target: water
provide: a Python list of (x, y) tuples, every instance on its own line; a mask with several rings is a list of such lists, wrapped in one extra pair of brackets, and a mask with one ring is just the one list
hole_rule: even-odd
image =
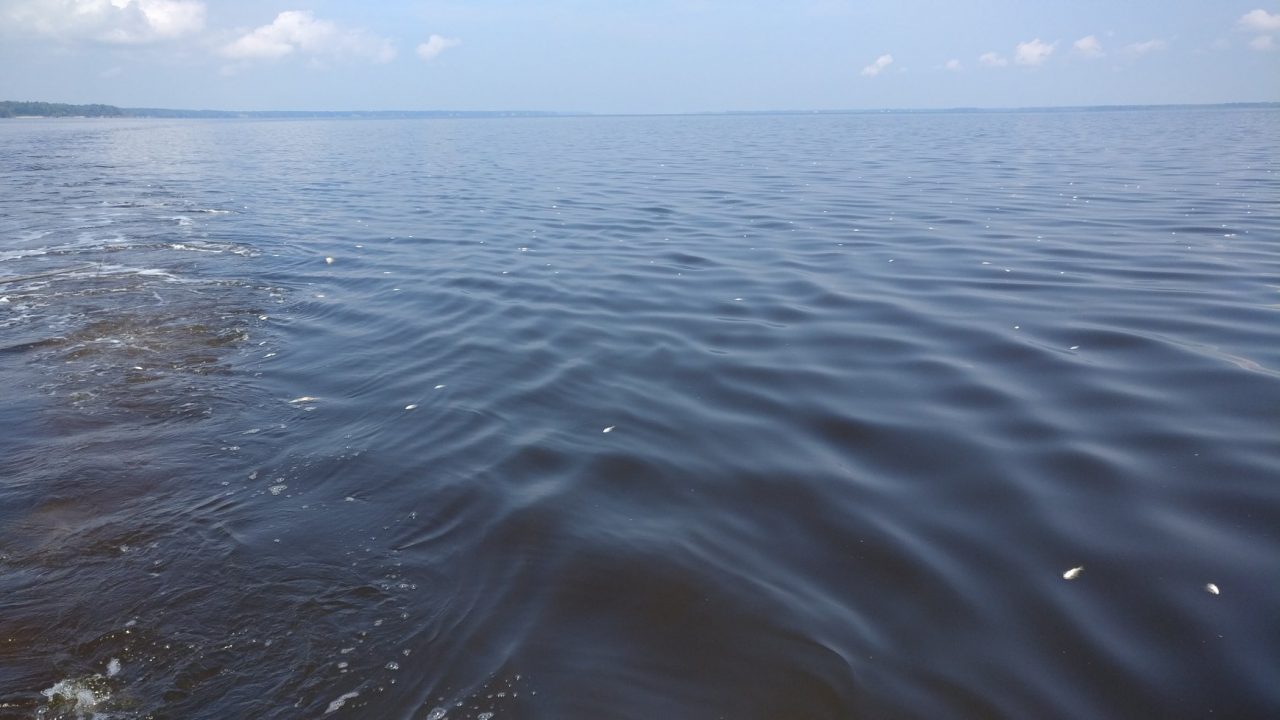
[(1276, 717), (1280, 703), (1280, 111), (1198, 109), (1133, 112), (384, 121), (5, 121), (0, 129), (0, 718), (425, 718)]

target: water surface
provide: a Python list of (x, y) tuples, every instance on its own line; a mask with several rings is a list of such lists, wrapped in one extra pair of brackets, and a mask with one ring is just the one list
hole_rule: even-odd
[(989, 718), (1276, 717), (1280, 700), (1280, 111), (1194, 109), (1121, 112), (382, 121), (4, 121), (0, 138), (0, 718)]

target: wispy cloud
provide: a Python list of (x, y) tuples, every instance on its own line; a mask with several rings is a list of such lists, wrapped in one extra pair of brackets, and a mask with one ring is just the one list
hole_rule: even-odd
[(1015, 62), (1020, 65), (1037, 66), (1045, 62), (1054, 51), (1057, 43), (1046, 43), (1037, 38), (1033, 40), (1018, 43), (1015, 49)]
[(88, 41), (126, 45), (144, 44), (168, 40), (198, 32), (204, 28), (206, 12), (204, 3), (196, 0), (25, 0), (16, 3), (0, 17), (19, 27), (63, 42)]
[(1273, 50), (1276, 46), (1271, 35), (1263, 35), (1254, 38), (1249, 44), (1251, 48), (1257, 51), (1264, 52)]
[(894, 62), (894, 60), (891, 54), (883, 54), (876, 59), (873, 63), (865, 67), (861, 71), (861, 75), (869, 77), (873, 77), (878, 75)]
[(1161, 39), (1154, 39), (1146, 41), (1132, 44), (1126, 46), (1125, 51), (1137, 55), (1144, 55), (1167, 48), (1167, 42)]
[(436, 34), (431, 34), (427, 41), (418, 45), (416, 49), (417, 55), (423, 60), (428, 62), (433, 60), (446, 50), (462, 44), (462, 40), (455, 38), (449, 38)]
[(1280, 13), (1272, 14), (1263, 9), (1255, 9), (1241, 16), (1238, 22), (1239, 26), (1247, 30), (1264, 33), (1280, 31)]
[(279, 13), (273, 22), (250, 31), (220, 49), (221, 55), (234, 60), (278, 59), (294, 53), (338, 58), (353, 57), (380, 63), (390, 62), (397, 53), (390, 40), (379, 37), (365, 30), (343, 28), (331, 21), (315, 18), (310, 11), (287, 11)]
[(944, 66), (947, 70), (954, 72), (962, 70), (962, 65), (959, 59), (954, 58), (947, 61)]
[(1093, 58), (1097, 58), (1101, 57), (1105, 54), (1101, 42), (1093, 35), (1088, 35), (1074, 42), (1073, 46), (1076, 52), (1084, 57)]
[(978, 62), (982, 65), (988, 67), (1003, 67), (1008, 65), (1008, 60), (995, 52), (987, 52), (978, 57)]

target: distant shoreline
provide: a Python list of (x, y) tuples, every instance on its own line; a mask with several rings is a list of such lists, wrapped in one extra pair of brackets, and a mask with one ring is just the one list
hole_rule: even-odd
[(102, 104), (70, 104), (35, 101), (0, 101), (0, 119), (73, 118), (199, 118), (225, 119), (248, 118), (352, 118), (369, 117), (392, 118), (453, 118), (476, 117), (552, 117), (582, 113), (561, 113), (530, 111), (282, 111), (243, 111), (170, 109), (162, 108), (128, 108)]
[(155, 108), (127, 108), (102, 104), (70, 104), (35, 101), (0, 101), (0, 119), (95, 118), (240, 119), (332, 119), (355, 118), (398, 119), (460, 118), (543, 118), (554, 117), (678, 115), (696, 116), (717, 115), (810, 115), (972, 113), (1037, 112), (1088, 112), (1195, 109), (1280, 109), (1280, 102), (1253, 102), (1198, 104), (1007, 107), (979, 108), (966, 107), (925, 109), (902, 108), (825, 110), (735, 110), (680, 113), (608, 113), (521, 111), (382, 110), (374, 111), (264, 110), (253, 111), (199, 110)]

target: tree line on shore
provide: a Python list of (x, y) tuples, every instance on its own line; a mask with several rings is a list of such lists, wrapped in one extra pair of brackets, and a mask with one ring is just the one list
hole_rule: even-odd
[(118, 107), (102, 104), (77, 105), (32, 101), (0, 101), (0, 117), (38, 116), (45, 117), (124, 117), (128, 115), (126, 111)]
[(531, 111), (393, 111), (316, 111), (294, 110), (241, 111), (166, 109), (162, 108), (124, 108), (103, 104), (70, 104), (35, 101), (6, 101), (0, 101), (0, 118), (29, 117), (93, 117), (116, 118), (336, 118), (353, 117), (396, 118), (499, 117), (538, 117), (557, 116), (563, 113)]

